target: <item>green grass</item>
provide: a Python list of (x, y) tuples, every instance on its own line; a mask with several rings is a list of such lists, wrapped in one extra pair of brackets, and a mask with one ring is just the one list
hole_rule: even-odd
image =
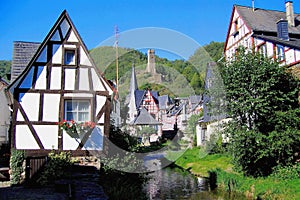
[(233, 171), (233, 166), (231, 163), (231, 157), (221, 154), (206, 155), (202, 149), (198, 148), (192, 148), (194, 149), (189, 149), (183, 153), (178, 159), (179, 153), (169, 151), (166, 157), (170, 160), (175, 161), (175, 164), (185, 169), (187, 169), (195, 175), (207, 177), (208, 175), (208, 171), (212, 171), (217, 173), (217, 182), (219, 187), (226, 191), (229, 190), (229, 184), (231, 190), (245, 195), (248, 199), (254, 199), (258, 197), (262, 199), (300, 199), (300, 178), (293, 179), (289, 179), (281, 180), (274, 177), (258, 178), (246, 177), (242, 174)]
[(174, 161), (176, 165), (177, 165), (192, 172), (194, 174), (198, 176), (207, 177), (208, 175), (208, 171), (217, 168), (219, 168), (229, 172), (231, 172), (233, 166), (230, 161), (231, 161), (231, 158), (225, 155), (219, 154), (207, 155), (202, 149), (198, 148), (192, 148), (194, 149), (189, 149), (180, 157), (176, 160), (175, 162), (175, 160), (178, 156), (177, 154), (173, 152), (169, 152), (167, 156), (167, 159)]
[(271, 177), (262, 178), (262, 177), (258, 178), (246, 177), (241, 174), (236, 174), (223, 171), (224, 170), (212, 170), (217, 173), (217, 182), (219, 186), (224, 188), (225, 190), (229, 190), (229, 184), (231, 190), (245, 194), (246, 197), (250, 198), (271, 199), (300, 199), (300, 189), (299, 187), (300, 183), (300, 179), (281, 180)]

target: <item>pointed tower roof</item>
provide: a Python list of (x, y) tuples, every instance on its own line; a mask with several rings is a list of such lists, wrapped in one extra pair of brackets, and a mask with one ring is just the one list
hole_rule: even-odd
[(132, 99), (134, 99), (136, 89), (137, 90), (138, 90), (137, 77), (136, 79), (135, 67), (133, 62), (132, 67), (132, 69), (130, 82), (129, 89), (129, 94), (127, 95), (125, 104), (129, 104)]
[(137, 79), (136, 76), (134, 62), (132, 65), (132, 70), (130, 84), (130, 92), (133, 92), (138, 89)]

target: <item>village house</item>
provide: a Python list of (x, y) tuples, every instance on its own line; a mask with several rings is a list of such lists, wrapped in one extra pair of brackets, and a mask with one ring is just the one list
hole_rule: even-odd
[[(103, 146), (104, 136), (108, 136), (110, 120), (111, 97), (113, 90), (107, 81), (101, 76), (89, 54), (87, 49), (67, 12), (64, 10), (42, 43), (37, 43), (15, 42), (15, 49), (12, 70), (12, 81), (8, 88), (12, 110), (11, 148), (25, 151), (26, 156), (39, 156), (46, 155), (52, 150), (67, 151), (71, 151), (73, 156), (80, 155), (86, 155), (91, 151), (95, 150), (99, 151), (103, 150)], [(90, 130), (81, 132), (84, 134), (72, 135), (66, 127), (63, 129), (57, 124), (67, 122), (78, 124), (82, 123), (87, 126), (94, 124)], [(26, 69), (20, 67), (26, 63)]]
[(238, 49), (241, 45), (251, 52), (259, 52), (268, 57), (278, 61), (300, 79), (300, 14), (294, 13), (293, 6), (293, 1), (289, 0), (285, 2), (286, 11), (284, 12), (257, 8), (244, 6), (234, 5), (232, 11), (224, 49), (225, 58), (228, 60), (232, 59), (238, 52)]
[[(177, 134), (178, 130), (185, 131), (188, 118), (192, 115), (199, 114), (202, 109), (202, 97), (199, 95), (192, 95), (188, 97), (176, 98), (173, 100), (167, 95), (160, 96), (157, 91), (143, 90), (139, 90), (138, 87), (134, 64), (132, 67), (130, 81), (129, 93), (126, 100), (128, 107), (127, 124), (129, 124), (129, 130), (130, 134), (135, 135), (144, 127), (151, 127), (157, 130), (156, 136), (159, 137), (172, 139)], [(155, 61), (154, 50), (150, 49), (148, 52), (148, 61), (146, 69), (146, 73), (150, 73), (152, 77), (156, 80), (156, 83), (160, 83), (161, 79), (161, 75), (156, 72), (155, 67)]]
[[(232, 12), (224, 48), (224, 55), (226, 60), (232, 60), (238, 52), (239, 47), (244, 47), (248, 53), (256, 52), (273, 59), (279, 61), (280, 65), (286, 67), (291, 73), (300, 78), (300, 14), (294, 13), (293, 6), (293, 1), (288, 0), (285, 3), (286, 12), (236, 5), (233, 6)], [(223, 114), (212, 114), (208, 106), (211, 100), (211, 96), (204, 95), (203, 102), (204, 115), (197, 126), (197, 145), (204, 145), (206, 141), (208, 141), (211, 135), (220, 129), (220, 125), (228, 122), (229, 119)], [(217, 65), (214, 63), (209, 63), (207, 67), (205, 85), (205, 89), (212, 87), (210, 79), (213, 78), (212, 69)], [(223, 138), (225, 143), (227, 139)]]
[(0, 119), (0, 147), (4, 144), (8, 144), (9, 142), (9, 136), (10, 118), (10, 114), (9, 103), (7, 99), (7, 94), (5, 90), (8, 85), (8, 84), (5, 80), (0, 77), (0, 108), (1, 112)]

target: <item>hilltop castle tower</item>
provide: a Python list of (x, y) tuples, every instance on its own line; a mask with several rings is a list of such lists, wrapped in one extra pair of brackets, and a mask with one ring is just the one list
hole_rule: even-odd
[(146, 72), (153, 74), (151, 75), (156, 75), (155, 62), (155, 53), (154, 49), (149, 49), (148, 52), (148, 61), (147, 65)]
[(157, 83), (161, 83), (162, 81), (162, 77), (160, 73), (159, 75), (156, 71), (155, 54), (155, 53), (154, 49), (149, 49), (148, 52), (148, 61), (146, 69), (146, 73), (150, 73), (152, 75), (153, 79), (154, 82)]

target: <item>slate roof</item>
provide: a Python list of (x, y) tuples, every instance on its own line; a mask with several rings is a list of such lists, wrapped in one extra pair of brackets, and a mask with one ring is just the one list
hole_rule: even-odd
[(139, 112), (137, 117), (129, 124), (134, 125), (160, 125), (161, 123), (159, 122), (150, 115), (152, 114), (148, 113), (148, 111), (144, 108), (142, 108)]
[(168, 95), (161, 95), (163, 96), (158, 96), (159, 108), (161, 110), (166, 110), (171, 103), (172, 105), (172, 101)]
[(189, 98), (190, 109), (191, 111), (195, 110), (200, 103), (201, 103), (202, 97), (201, 95), (191, 95)]
[[(146, 93), (147, 93), (147, 90), (136, 90), (134, 91), (135, 93), (135, 98), (136, 108), (138, 109), (140, 106)], [(158, 104), (159, 100), (158, 102), (159, 95), (158, 97), (158, 92), (156, 91), (150, 91), (150, 92), (153, 97), (156, 104)]]
[[(255, 32), (263, 32), (265, 33), (270, 32), (277, 33), (277, 25), (276, 23), (281, 19), (286, 19), (286, 12), (281, 11), (269, 10), (268, 10), (257, 8), (253, 11), (252, 7), (243, 6), (237, 5), (233, 6), (235, 7), (237, 11), (245, 22), (247, 26), (253, 30), (255, 34)], [(289, 33), (291, 34), (295, 34), (300, 35), (300, 14), (294, 13), (295, 19), (295, 27), (293, 27), (289, 26)]]
[(6, 86), (8, 86), (8, 85), (7, 81), (3, 79), (0, 77), (0, 83), (1, 83)]
[(10, 82), (13, 82), (23, 71), (27, 66), (30, 61), (35, 54), (37, 50), (41, 43), (33, 42), (27, 42), (19, 41), (15, 41), (14, 44), (13, 56), (12, 60), (11, 73), (11, 78)]

